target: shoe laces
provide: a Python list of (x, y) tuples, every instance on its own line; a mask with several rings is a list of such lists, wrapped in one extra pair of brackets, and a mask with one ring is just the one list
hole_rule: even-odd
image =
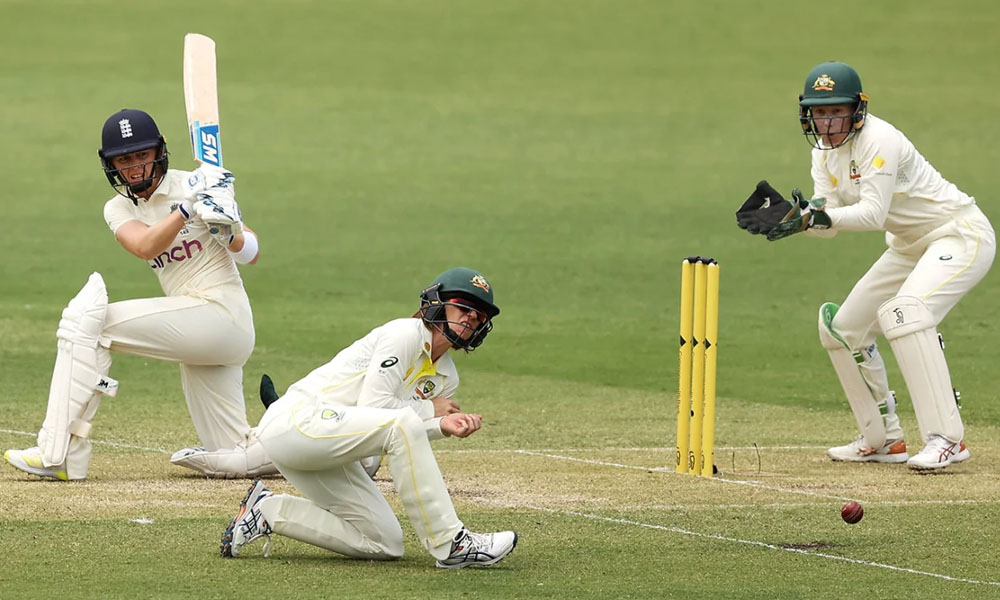
[(492, 534), (476, 533), (468, 530), (464, 530), (464, 535), (455, 542), (455, 552), (461, 549), (462, 553), (467, 554), (474, 552), (486, 550), (490, 549), (492, 542)]
[(268, 493), (260, 496), (252, 508), (245, 515), (238, 525), (245, 537), (244, 545), (252, 542), (262, 536), (266, 538), (265, 544), (263, 550), (263, 557), (268, 557), (270, 552), (272, 539), (271, 537), (272, 529), (268, 522), (265, 520), (260, 509), (256, 508), (256, 505), (260, 500), (272, 494)]

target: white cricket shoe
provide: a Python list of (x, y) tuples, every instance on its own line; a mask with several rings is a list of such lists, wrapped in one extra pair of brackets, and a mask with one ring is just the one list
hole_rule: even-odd
[(221, 540), (220, 553), (221, 557), (238, 557), (243, 547), (261, 537), (267, 537), (263, 552), (264, 557), (268, 556), (270, 549), (272, 529), (263, 516), (257, 504), (274, 493), (266, 489), (261, 480), (255, 480), (241, 503), (239, 511), (230, 523), (224, 532)]
[(436, 566), (440, 568), (457, 569), (469, 566), (486, 566), (494, 564), (500, 561), (513, 551), (517, 543), (517, 534), (512, 531), (507, 531), (485, 534), (473, 533), (464, 528), (453, 539), (451, 554), (446, 559), (437, 561)]
[(27, 473), (43, 477), (67, 481), (71, 480), (67, 474), (65, 464), (52, 467), (45, 467), (42, 460), (42, 454), (38, 446), (22, 450), (8, 450), (4, 452), (4, 459), (13, 467)]
[(842, 446), (832, 447), (827, 450), (827, 455), (835, 461), (895, 463), (906, 462), (909, 457), (904, 439), (887, 440), (881, 448), (876, 449), (869, 447), (865, 444), (863, 435), (858, 435), (852, 443)]
[(952, 442), (938, 435), (932, 435), (922, 450), (907, 461), (908, 467), (918, 470), (926, 470), (942, 468), (954, 463), (962, 462), (972, 457), (963, 440), (959, 442)]

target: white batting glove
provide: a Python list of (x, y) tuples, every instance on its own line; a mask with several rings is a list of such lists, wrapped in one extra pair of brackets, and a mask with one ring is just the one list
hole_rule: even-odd
[(196, 214), (194, 205), (200, 200), (199, 195), (207, 192), (214, 197), (220, 197), (227, 194), (230, 198), (234, 198), (235, 192), (234, 183), (236, 178), (231, 172), (224, 168), (211, 165), (203, 164), (189, 175), (183, 182), (183, 200), (177, 207), (187, 221)]
[(228, 192), (214, 194), (202, 193), (198, 195), (197, 200), (193, 205), (194, 214), (207, 226), (210, 234), (225, 247), (229, 246), (237, 234), (242, 233), (242, 226), (241, 213), (235, 200)]

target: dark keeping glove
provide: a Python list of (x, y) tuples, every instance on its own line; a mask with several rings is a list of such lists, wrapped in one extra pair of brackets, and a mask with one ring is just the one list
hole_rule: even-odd
[(767, 234), (788, 216), (789, 212), (793, 210), (793, 205), (782, 197), (766, 180), (761, 180), (754, 191), (736, 213), (737, 222), (739, 227), (746, 230), (752, 234)]

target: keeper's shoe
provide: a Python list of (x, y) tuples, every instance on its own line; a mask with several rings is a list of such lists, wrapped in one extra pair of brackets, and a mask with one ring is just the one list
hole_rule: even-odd
[(916, 470), (929, 470), (943, 468), (955, 463), (962, 462), (972, 457), (963, 440), (959, 442), (952, 442), (938, 435), (932, 435), (922, 450), (907, 461), (909, 467)]
[(846, 445), (829, 448), (826, 454), (835, 461), (894, 463), (906, 462), (909, 457), (906, 446), (904, 439), (887, 440), (881, 448), (876, 449), (869, 447), (865, 444), (863, 435), (858, 435), (855, 440)]
[(267, 537), (263, 552), (264, 557), (268, 556), (270, 549), (272, 529), (264, 518), (258, 505), (262, 500), (274, 494), (263, 485), (260, 480), (254, 480), (241, 504), (239, 511), (226, 528), (221, 539), (220, 552), (221, 557), (239, 557), (243, 547), (261, 537)]
[(42, 477), (67, 481), (71, 479), (68, 475), (64, 464), (52, 467), (45, 467), (42, 461), (42, 453), (38, 446), (22, 450), (8, 450), (4, 452), (4, 457), (5, 461), (15, 468), (24, 472)]
[(440, 568), (457, 569), (472, 566), (487, 566), (492, 565), (500, 561), (513, 551), (517, 543), (517, 534), (512, 531), (485, 534), (473, 533), (464, 528), (453, 539), (451, 554), (446, 559), (437, 561), (436, 566)]

